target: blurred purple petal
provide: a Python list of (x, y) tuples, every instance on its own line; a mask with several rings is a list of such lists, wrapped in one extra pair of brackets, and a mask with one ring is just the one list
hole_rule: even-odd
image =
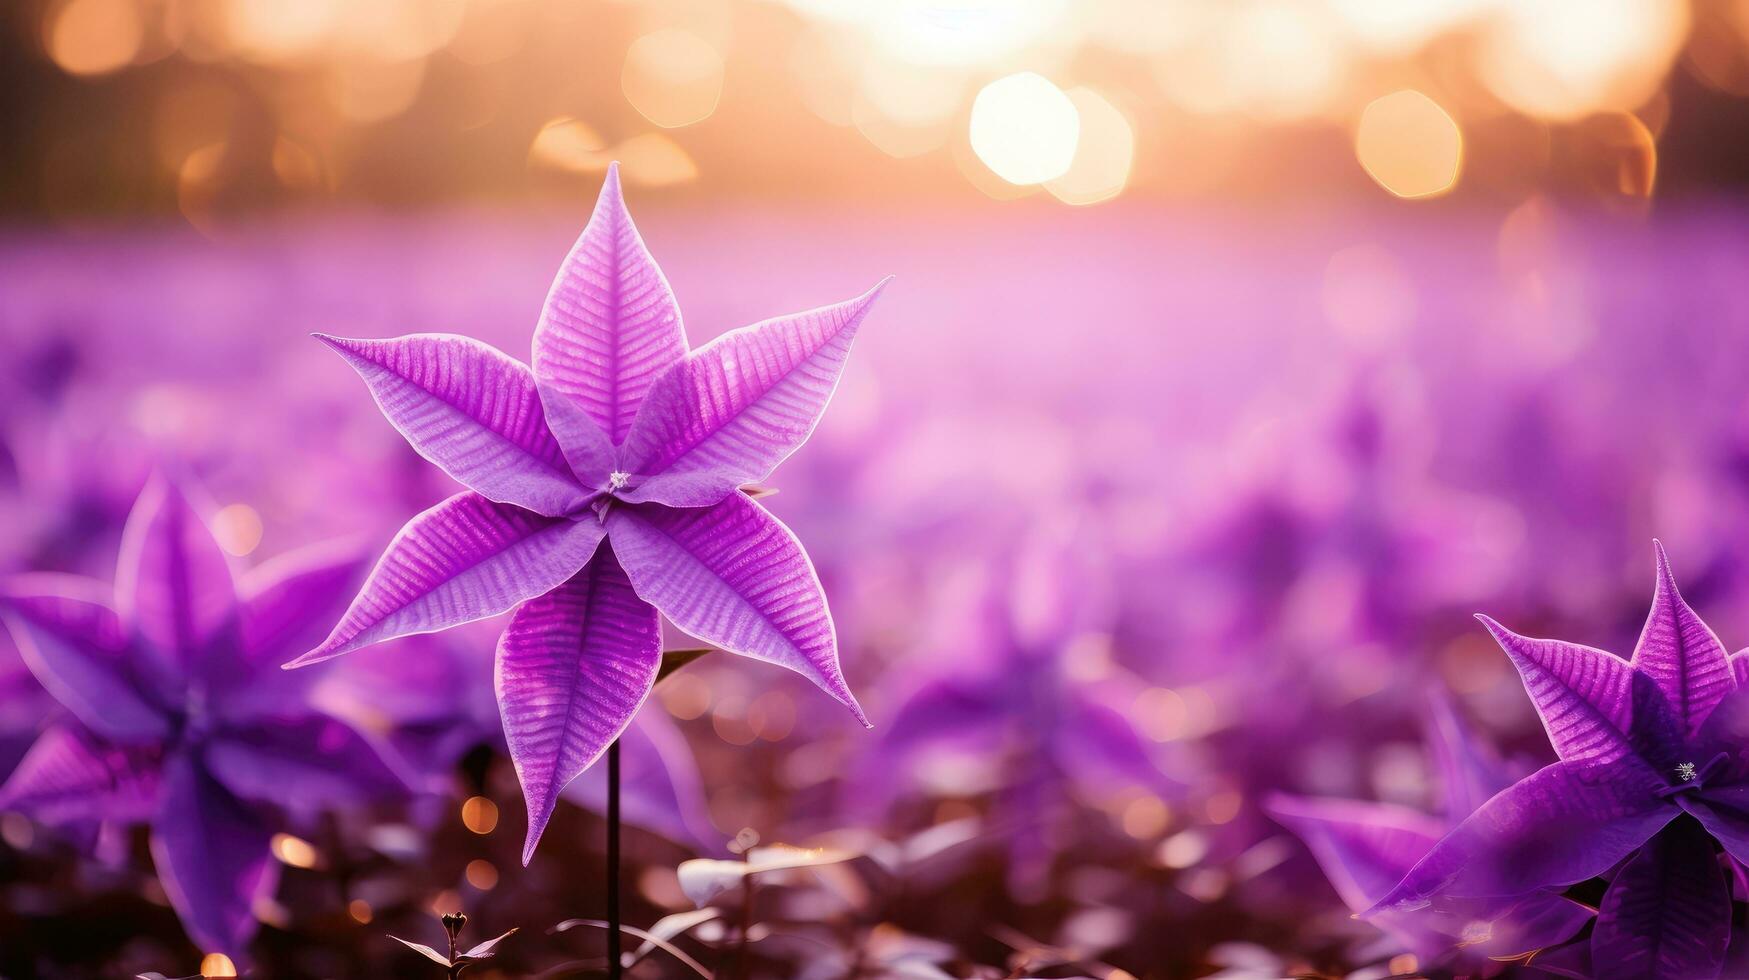
[(417, 334), (386, 340), (358, 340), (318, 335), (319, 339), (346, 359), (366, 382), (383, 413), (420, 454), (461, 483), (493, 501), (514, 504), (552, 517), (578, 509), (586, 499), (546, 422), (530, 369), (488, 345), (467, 337), (445, 334)]
[(258, 899), (271, 894), (277, 883), (279, 866), (270, 853), (271, 831), (258, 815), (205, 772), (196, 760), (181, 755), (167, 762), (161, 808), (153, 827), (151, 846), (159, 877), (191, 940), (204, 951), (224, 952), (237, 962), (247, 961), (246, 950), (259, 925), (253, 910)]
[[(582, 424), (590, 421), (615, 446), (624, 440), (651, 384), (688, 351), (680, 314), (669, 285), (646, 248), (624, 204), (617, 164), (610, 167), (591, 219), (561, 267), (546, 300), (533, 339), (533, 368), (559, 437), (579, 470), (597, 458), (594, 438)], [(580, 418), (552, 410), (561, 399), (583, 410)]]
[(1395, 887), (1406, 871), (1430, 851), (1446, 830), (1442, 822), (1409, 809), (1386, 804), (1277, 795), (1268, 799), (1265, 806), (1270, 815), (1294, 831), (1307, 846), (1347, 907), (1361, 913), (1379, 901)]
[(384, 761), (382, 749), (339, 720), (319, 715), (265, 720), (247, 727), (218, 731), (206, 743), (203, 756), (209, 773), (240, 798), (272, 803), (300, 815), (308, 815), (337, 804), (379, 801), (405, 795), (408, 787), (402, 775)]
[(156, 810), (159, 772), (151, 750), (130, 749), (104, 743), (74, 724), (58, 724), (44, 731), (0, 789), (0, 810), (19, 810), (47, 823), (107, 820), (130, 822), (149, 819)]
[(654, 608), (638, 598), (610, 549), (603, 546), (575, 578), (518, 608), (499, 643), (495, 680), (506, 739), (525, 797), (529, 821), (522, 862), (528, 864), (562, 789), (592, 765), (625, 728), (648, 695), (661, 660), (660, 620)]
[(1429, 743), (1437, 768), (1444, 797), (1444, 809), (1447, 820), (1454, 823), (1467, 816), (1483, 803), (1513, 782), (1502, 763), (1476, 736), (1470, 725), (1460, 716), (1448, 697), (1442, 694), (1433, 696), (1429, 728)]
[(1157, 744), (1142, 734), (1119, 706), (1094, 686), (1081, 686), (1064, 693), (1056, 750), (1059, 765), (1081, 786), (1101, 785), (1112, 790), (1140, 786), (1157, 795), (1171, 795), (1183, 788), (1163, 772), (1155, 755)]
[(359, 544), (336, 542), (308, 546), (251, 568), (240, 577), (241, 624), (239, 645), (233, 655), (213, 664), (209, 673), (215, 712), (232, 720), (253, 715), (295, 714), (307, 707), (311, 687), (320, 681), (320, 673), (286, 676), (277, 670), (281, 663), (318, 645), (341, 614), (369, 567), (369, 556)]
[(791, 531), (755, 502), (737, 491), (712, 507), (678, 510), (654, 505), (617, 506), (609, 511), (607, 521), (612, 545), (639, 596), (654, 605), (688, 634), (733, 652), (783, 666), (800, 673), (850, 709), (866, 726), (867, 720), (843, 678), (838, 659), (837, 640), (823, 591), (810, 561)]
[(623, 499), (685, 507), (709, 506), (743, 485), (762, 481), (811, 435), (837, 385), (856, 332), (885, 282), (854, 300), (794, 315), (775, 318), (725, 334), (689, 355), (655, 383), (626, 440), (621, 468), (630, 473), (634, 481)]
[(170, 734), (170, 722), (166, 709), (156, 701), (156, 690), (143, 686), (134, 674), (140, 665), (135, 647), (129, 643), (118, 615), (97, 597), (109, 592), (107, 587), (69, 576), (42, 574), (18, 577), (7, 584), (0, 613), (27, 666), (49, 692), (93, 730), (115, 740), (136, 742), (157, 740)]
[(548, 591), (575, 574), (591, 556), (604, 533), (599, 522), (547, 518), (508, 504), (496, 503), (469, 491), (444, 501), (411, 519), (392, 541), (343, 618), (321, 645), (286, 666), (305, 666), (396, 636), (431, 632), (505, 612), (518, 603)]
[[(633, 721), (620, 735), (621, 759), (621, 814), (624, 821), (704, 853), (720, 852), (725, 836), (713, 828), (707, 811), (704, 783), (689, 743), (665, 710), (659, 707), (638, 712)], [(605, 766), (592, 766), (564, 789), (562, 796), (597, 813), (605, 813), (607, 794)]]
[(205, 656), (221, 630), (236, 629), (237, 597), (230, 561), (182, 489), (160, 475), (152, 478), (137, 500), (124, 529), (115, 582), (116, 607), (123, 621), (144, 637), (136, 667), (163, 698), (181, 696), (188, 679), (207, 667), (196, 661)]

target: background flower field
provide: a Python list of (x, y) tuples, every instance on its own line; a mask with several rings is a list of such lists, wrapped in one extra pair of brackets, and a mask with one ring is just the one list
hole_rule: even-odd
[[(36, 2), (9, 18), (6, 73), (34, 122), (0, 179), (0, 570), (76, 572), (108, 581), (130, 508), (155, 469), (171, 466), (208, 493), (221, 546), (248, 566), (316, 541), (344, 539), (378, 551), (409, 516), (457, 489), (386, 425), (347, 367), (308, 335), (386, 336), (441, 330), (477, 337), (523, 360), (553, 272), (587, 217), (611, 156), (626, 168), (627, 197), (683, 308), (693, 343), (895, 279), (868, 320), (829, 413), (760, 500), (806, 543), (830, 599), (846, 676), (875, 726), (871, 732), (789, 672), (722, 654), (707, 655), (664, 680), (626, 742), (625, 921), (642, 928), (697, 907), (691, 858), (773, 860), (769, 845), (822, 848), (801, 870), (773, 870), (753, 889), (748, 920), (764, 926), (733, 942), (742, 891), (711, 896), (722, 914), (673, 942), (706, 967), (754, 976), (1383, 976), (1432, 969), (1444, 953), (1354, 918), (1302, 840), (1265, 805), (1282, 794), (1385, 802), (1440, 816), (1451, 792), (1427, 733), (1445, 704), (1513, 776), (1553, 760), (1513, 665), (1472, 615), (1622, 653), (1633, 646), (1652, 581), (1654, 537), (1670, 552), (1686, 597), (1732, 650), (1749, 643), (1749, 437), (1740, 366), (1749, 358), (1739, 24), (1721, 4), (1609, 3), (1648, 26), (1680, 18), (1668, 50), (1598, 56), (1591, 92), (1491, 76), (1472, 50), (1507, 16), (1486, 3), (1402, 51), (1370, 48), (1342, 11), (1355, 4), (1258, 3), (1343, 37), (1341, 92), (1282, 109), (1269, 90), (1188, 109), (1167, 70), (1171, 51), (1118, 45), (1108, 18), (1141, 24), (1126, 4), (1048, 11), (1053, 29), (974, 19), (970, 38), (1034, 31), (995, 51), (914, 64), (886, 49), (884, 29), (819, 12), (831, 5), (504, 2), (531, 21), (496, 60), (476, 61), (481, 2), (438, 44), (412, 3), (370, 53), (306, 42), (250, 3)], [(472, 943), (518, 928), (472, 976), (581, 975), (598, 967), (604, 911), (600, 771), (575, 784), (526, 869), (522, 801), (490, 692), (497, 622), (406, 638), (311, 669), (310, 700), (390, 747), (416, 777), (403, 798), (327, 810), (273, 838), (282, 877), (252, 959), (261, 976), (433, 976), (433, 967), (388, 936), (442, 947), (435, 912), (465, 910)], [(168, 975), (227, 969), (189, 941), (153, 872), (144, 832), (0, 813), (0, 976)], [(1061, 86), (1092, 86), (1120, 110), (1133, 141), (1119, 194), (1080, 207), (1066, 186), (1005, 185), (1011, 159), (967, 141), (969, 112), (984, 82), (1035, 69)], [(1465, 135), (1455, 182), (1424, 199), (1399, 196), (1358, 141), (1358, 121), (1373, 99), (1408, 87), (1432, 96)], [(895, 130), (864, 113), (843, 128), (815, 104), (831, 87), (797, 67), (819, 36), (863, 31), (859, 77), (899, 92), (963, 75), (941, 144), (914, 152), (915, 106)], [(678, 124), (688, 89), (643, 83), (639, 40), (665, 30), (691, 33), (716, 52), (719, 93), (704, 117)], [(61, 715), (7, 640), (0, 640), (0, 773)], [(68, 46), (92, 4), (128, 10), (141, 26), (107, 48)], [(389, 115), (358, 114), (419, 63), (413, 96)], [(378, 36), (336, 11), (312, 37)], [(659, 949), (632, 976), (693, 976)], [(901, 34), (895, 51), (931, 51), (928, 33)]]

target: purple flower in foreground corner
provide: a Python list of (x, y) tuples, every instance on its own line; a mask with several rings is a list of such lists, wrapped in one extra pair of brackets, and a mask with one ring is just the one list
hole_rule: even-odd
[[(1427, 729), (1431, 753), (1440, 773), (1444, 802), (1442, 819), (1394, 804), (1275, 795), (1265, 804), (1268, 811), (1304, 841), (1347, 907), (1362, 913), (1387, 894), (1444, 833), (1511, 782), (1504, 766), (1481, 744), (1447, 701), (1437, 698)], [(1573, 937), (1591, 917), (1590, 909), (1553, 893), (1537, 892), (1501, 912), (1471, 916), (1460, 909), (1449, 915), (1427, 910), (1383, 912), (1372, 921), (1428, 964), (1457, 951), (1465, 961), (1514, 956), (1542, 949)]]
[(1631, 660), (1575, 643), (1521, 637), (1482, 617), (1521, 673), (1559, 759), (1496, 795), (1439, 842), (1376, 907), (1375, 912), (1458, 900), (1506, 901), (1539, 888), (1569, 885), (1602, 875), (1623, 860), (1602, 901), (1591, 942), (1591, 960), (1614, 976), (1695, 978), (1718, 975), (1729, 939), (1732, 911), (1729, 886), (1707, 833), (1737, 862), (1749, 861), (1749, 662), (1742, 653), (1730, 658), (1719, 640), (1679, 595), (1661, 545), (1652, 608)]
[(684, 631), (711, 644), (800, 672), (867, 722), (841, 674), (834, 628), (818, 578), (798, 539), (740, 487), (763, 480), (810, 435), (836, 386), (856, 331), (881, 286), (851, 301), (734, 330), (690, 353), (673, 295), (625, 211), (616, 165), (610, 169), (593, 215), (556, 277), (534, 332), (532, 369), (477, 341), (455, 335), (415, 335), (389, 340), (322, 339), (360, 372), (386, 416), (420, 453), (470, 489), (414, 517), (398, 534), (340, 623), (320, 646), (287, 666), (309, 665), (395, 636), (434, 631), (516, 609), (498, 647), (495, 684), (509, 749), (525, 794), (529, 823), (523, 858), (527, 864), (562, 788), (596, 761), (630, 721), (652, 688), (660, 662), (660, 611)]
[(403, 780), (356, 730), (306, 706), (298, 686), (261, 676), (312, 640), (307, 623), (341, 604), (363, 566), (358, 556), (321, 546), (262, 565), (234, 579), (229, 560), (178, 488), (154, 477), (128, 517), (114, 587), (68, 575), (30, 574), (9, 581), (0, 597), (0, 612), (32, 671), (78, 722), (58, 723), (44, 732), (0, 791), (0, 808), (26, 811), (48, 822), (150, 822), (157, 872), (190, 937), (201, 947), (240, 959), (256, 927), (255, 901), (272, 892), (278, 874), (269, 847), (279, 811), (306, 813), (328, 801), (399, 795)]

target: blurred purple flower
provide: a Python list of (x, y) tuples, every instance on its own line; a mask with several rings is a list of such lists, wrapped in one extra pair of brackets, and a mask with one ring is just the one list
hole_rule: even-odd
[(997, 811), (1018, 819), (1011, 842), (1010, 884), (1021, 892), (1036, 891), (1054, 855), (1055, 821), (1071, 790), (1093, 801), (1136, 789), (1159, 796), (1176, 796), (1182, 786), (1161, 769), (1155, 745), (1128, 714), (1145, 685), (1114, 667), (1108, 660), (1109, 592), (1084, 537), (1066, 529), (1036, 529), (1011, 555), (1000, 573), (981, 583), (968, 608), (957, 611), (967, 629), (951, 641), (953, 649), (914, 669), (895, 673), (893, 724), (871, 750), (852, 787), (861, 807), (883, 810), (913, 781), (933, 768), (931, 761), (972, 757), (977, 764), (956, 768), (953, 781), (962, 792), (994, 789), (999, 799)]
[(150, 822), (154, 858), (164, 887), (194, 942), (240, 959), (256, 927), (253, 904), (273, 890), (278, 872), (268, 847), (282, 811), (303, 815), (331, 802), (400, 795), (406, 785), (373, 744), (343, 722), (306, 706), (298, 685), (261, 677), (310, 640), (309, 625), (344, 601), (363, 566), (358, 556), (324, 546), (294, 554), (233, 577), (230, 561), (180, 489), (157, 477), (144, 490), (127, 522), (114, 587), (70, 575), (38, 574), (15, 577), (0, 596), (4, 620), (32, 673), (76, 719), (45, 730), (0, 791), (0, 808), (27, 811), (49, 822)]
[(589, 767), (624, 730), (653, 687), (660, 661), (660, 610), (683, 630), (717, 646), (799, 671), (866, 721), (842, 675), (831, 617), (814, 568), (792, 532), (739, 489), (766, 477), (811, 434), (835, 388), (857, 329), (881, 286), (851, 301), (734, 330), (690, 354), (673, 295), (626, 212), (615, 166), (606, 179), (595, 212), (557, 276), (535, 331), (532, 369), (466, 336), (427, 334), (382, 341), (321, 338), (359, 370), (386, 416), (420, 453), (470, 489), (416, 516), (401, 530), (328, 640), (287, 666), (312, 664), (392, 637), (435, 631), (517, 609), (499, 643), (495, 683), (509, 749), (524, 791), (529, 820), (523, 860), (529, 862), (562, 788)]
[[(1430, 748), (1440, 774), (1444, 801), (1439, 819), (1399, 805), (1276, 794), (1265, 803), (1269, 813), (1303, 840), (1344, 902), (1354, 912), (1365, 911), (1386, 895), (1446, 832), (1512, 781), (1503, 765), (1481, 744), (1444, 698), (1436, 699), (1428, 728)], [(1590, 909), (1557, 895), (1538, 892), (1498, 914), (1440, 914), (1428, 910), (1386, 912), (1372, 922), (1428, 963), (1458, 951), (1465, 960), (1510, 957), (1551, 946), (1573, 937), (1591, 917)]]
[(1570, 885), (1602, 874), (1629, 857), (1606, 891), (1592, 940), (1592, 956), (1626, 976), (1711, 977), (1721, 969), (1733, 919), (1729, 891), (1719, 860), (1699, 830), (1704, 827), (1739, 863), (1749, 858), (1749, 693), (1740, 683), (1749, 673), (1749, 657), (1729, 657), (1715, 634), (1680, 597), (1662, 547), (1657, 545), (1657, 579), (1652, 607), (1631, 660), (1575, 643), (1522, 637), (1481, 616), (1520, 672), (1560, 759), (1501, 792), (1445, 836), (1374, 909), (1378, 912), (1467, 899), (1497, 904), (1538, 888)]

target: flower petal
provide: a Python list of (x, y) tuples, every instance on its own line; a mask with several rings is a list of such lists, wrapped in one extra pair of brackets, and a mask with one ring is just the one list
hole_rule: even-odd
[(1448, 821), (1455, 822), (1467, 816), (1488, 799), (1513, 782), (1499, 758), (1478, 739), (1471, 727), (1459, 714), (1448, 696), (1439, 695), (1432, 698), (1431, 715), (1428, 731), (1429, 746), (1440, 773), (1445, 815)]
[(1629, 738), (1634, 706), (1631, 664), (1606, 651), (1558, 640), (1528, 638), (1515, 634), (1487, 616), (1476, 617), (1489, 629), (1517, 668), (1558, 756), (1564, 760), (1590, 759), (1601, 762), (1619, 758), (1634, 751)]
[(565, 581), (586, 563), (604, 534), (601, 525), (593, 520), (578, 522), (546, 517), (466, 491), (444, 501), (411, 519), (392, 541), (342, 619), (320, 646), (285, 666), (294, 667), (318, 662), (392, 637), (431, 632), (496, 615)]
[[(640, 711), (619, 738), (621, 757), (621, 814), (624, 821), (701, 852), (720, 851), (724, 837), (710, 825), (703, 781), (689, 743), (665, 710)], [(606, 811), (607, 783), (605, 766), (593, 766), (568, 785), (562, 794), (566, 799), (600, 814)]]
[(1387, 804), (1274, 795), (1266, 801), (1265, 808), (1270, 815), (1293, 831), (1306, 845), (1346, 905), (1353, 911), (1363, 911), (1390, 892), (1406, 872), (1438, 842), (1445, 828), (1439, 821), (1406, 808)]
[(1683, 809), (1698, 820), (1702, 825), (1730, 854), (1741, 862), (1749, 861), (1749, 785), (1737, 784), (1720, 787), (1710, 787), (1702, 790), (1697, 799), (1689, 794), (1679, 794), (1675, 800)]
[(332, 542), (306, 547), (276, 558), (246, 571), (238, 582), (241, 606), (240, 641), (233, 655), (213, 664), (208, 672), (214, 713), (228, 720), (298, 714), (308, 709), (312, 688), (323, 680), (320, 671), (266, 680), (260, 675), (320, 643), (341, 614), (371, 565), (369, 552), (353, 542)]
[(541, 313), (533, 342), (533, 369), (549, 411), (565, 400), (582, 413), (555, 413), (555, 432), (576, 465), (580, 448), (593, 458), (592, 437), (585, 426), (590, 422), (611, 445), (622, 443), (651, 385), (688, 351), (679, 310), (669, 286), (644, 244), (623, 202), (617, 164), (610, 167), (591, 219), (560, 268)]
[(211, 774), (242, 799), (273, 803), (300, 815), (312, 815), (337, 804), (393, 799), (407, 794), (407, 780), (384, 757), (384, 750), (341, 721), (324, 715), (308, 714), (254, 725), (220, 730), (207, 743), (204, 760)]
[(129, 749), (102, 742), (76, 724), (56, 724), (41, 734), (0, 789), (0, 810), (21, 810), (46, 823), (100, 820), (131, 822), (151, 819), (158, 797), (158, 769), (151, 750)]
[(1723, 643), (1680, 596), (1663, 545), (1655, 542), (1657, 577), (1652, 607), (1634, 652), (1633, 665), (1655, 680), (1684, 736), (1694, 736), (1719, 702), (1737, 686)]
[(134, 673), (140, 663), (117, 614), (97, 597), (106, 590), (97, 583), (62, 575), (27, 575), (10, 580), (0, 601), (0, 615), (31, 672), (56, 699), (96, 733), (120, 742), (153, 742), (170, 735), (170, 723), (153, 688), (146, 687)]
[(1658, 834), (1625, 865), (1611, 883), (1602, 900), (1591, 942), (1593, 963), (1608, 964), (1607, 976), (1624, 980), (1682, 977), (1704, 980), (1718, 976), (1723, 965), (1731, 931), (1732, 903), (1729, 888), (1707, 835), (1689, 821), (1677, 821)]
[(835, 632), (825, 596), (812, 565), (793, 533), (755, 501), (735, 492), (712, 507), (679, 510), (655, 505), (618, 506), (608, 510), (607, 523), (613, 548), (639, 596), (666, 614), (682, 631), (729, 651), (771, 662), (802, 674), (849, 708), (862, 723), (869, 724), (844, 680), (839, 663)]
[(182, 490), (160, 476), (154, 475), (138, 498), (124, 528), (115, 588), (118, 611), (123, 622), (132, 626), (147, 641), (136, 669), (151, 673), (141, 681), (151, 683), (164, 698), (181, 698), (188, 679), (205, 666), (196, 660), (204, 656), (221, 630), (236, 628), (237, 597), (229, 560)]
[(418, 452), (458, 481), (494, 501), (514, 504), (553, 517), (579, 509), (588, 495), (575, 479), (557, 440), (549, 430), (530, 369), (497, 350), (472, 338), (443, 334), (418, 334), (383, 340), (346, 339), (318, 334), (317, 338), (344, 357), (367, 383), (381, 411)]
[[(1142, 734), (1122, 708), (1123, 699), (1089, 684), (1064, 692), (1062, 706), (1063, 716), (1056, 730), (1057, 742), (1053, 747), (1062, 771), (1070, 774), (1076, 785), (1089, 788), (1095, 794), (1139, 787), (1161, 796), (1176, 795), (1183, 786), (1164, 773), (1155, 754), (1156, 743)], [(1133, 694), (1127, 701), (1134, 703)]]
[(1441, 840), (1372, 911), (1425, 906), (1436, 897), (1459, 899), (1508, 899), (1540, 889), (1572, 884), (1602, 873), (1647, 840), (1681, 811), (1655, 793), (1665, 784), (1634, 755), (1610, 762), (1564, 761), (1549, 765), (1491, 798)]
[(800, 314), (772, 319), (725, 334), (685, 358), (654, 385), (626, 441), (621, 465), (635, 481), (623, 499), (690, 507), (712, 505), (743, 485), (762, 481), (812, 433), (837, 385), (855, 333), (885, 282), (854, 300)]
[(576, 577), (517, 609), (498, 646), (495, 684), (509, 749), (524, 792), (529, 823), (522, 861), (527, 865), (563, 788), (591, 765), (625, 729), (653, 686), (661, 655), (660, 621), (655, 609), (637, 597), (610, 548), (601, 548)]
[(162, 808), (154, 824), (151, 846), (159, 877), (190, 938), (201, 950), (222, 952), (240, 961), (259, 924), (252, 909), (259, 898), (272, 892), (278, 880), (278, 866), (270, 854), (271, 830), (256, 814), (209, 775), (191, 757), (176, 756), (167, 763)]

